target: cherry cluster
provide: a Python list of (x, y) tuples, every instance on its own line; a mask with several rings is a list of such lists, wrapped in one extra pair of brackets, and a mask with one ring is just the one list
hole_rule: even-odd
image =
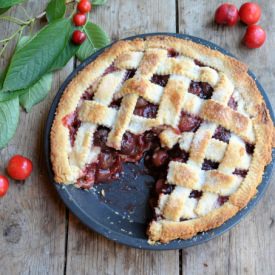
[[(92, 5), (89, 0), (80, 0), (80, 1), (77, 6), (77, 11), (74, 15), (73, 17), (73, 21), (74, 25), (78, 27), (83, 26), (86, 24), (87, 19), (86, 14), (90, 12), (92, 8)], [(72, 38), (73, 43), (77, 45), (81, 45), (85, 40), (86, 39), (86, 35), (83, 31), (79, 30), (75, 30), (73, 33)]]
[(255, 25), (259, 20), (261, 16), (261, 10), (260, 6), (256, 3), (251, 2), (247, 2), (242, 5), (238, 11), (237, 7), (233, 4), (225, 3), (219, 6), (215, 13), (215, 22), (222, 25), (233, 26), (237, 23), (239, 19), (248, 26), (245, 34), (243, 38), (244, 44), (249, 48), (257, 48), (261, 47), (264, 43), (266, 39), (266, 33), (260, 25)]

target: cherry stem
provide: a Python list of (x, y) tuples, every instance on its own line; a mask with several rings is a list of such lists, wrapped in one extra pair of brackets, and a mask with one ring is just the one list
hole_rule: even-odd
[[(44, 17), (46, 15), (46, 11), (44, 11), (36, 16), (32, 18), (29, 15), (26, 10), (23, 6), (19, 5), (25, 14), (28, 19), (27, 21), (24, 21), (20, 19), (14, 17), (8, 16), (0, 16), (0, 20), (11, 22), (16, 24), (20, 26), (11, 36), (4, 39), (0, 40), (0, 44), (3, 44), (3, 46), (1, 50), (0, 51), (0, 57), (1, 57), (10, 41), (13, 39), (19, 34), (19, 39), (23, 31), (27, 26), (31, 26), (31, 30), (35, 21), (40, 19)], [(66, 0), (65, 4), (67, 5), (79, 2), (76, 0)]]

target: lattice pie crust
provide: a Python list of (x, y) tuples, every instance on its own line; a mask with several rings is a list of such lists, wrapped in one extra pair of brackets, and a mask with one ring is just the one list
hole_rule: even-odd
[[(221, 53), (190, 41), (164, 36), (154, 36), (144, 40), (122, 41), (117, 42), (79, 73), (66, 88), (58, 106), (51, 133), (51, 158), (56, 181), (65, 184), (74, 184), (82, 177), (87, 165), (93, 164), (97, 165), (101, 148), (93, 144), (93, 136), (99, 126), (104, 126), (110, 129), (106, 143), (108, 147), (120, 150), (123, 137), (126, 132), (136, 135), (140, 135), (152, 129), (158, 129), (161, 148), (168, 150), (176, 146), (188, 156), (185, 160), (171, 159), (167, 165), (167, 176), (165, 183), (171, 189), (159, 193), (155, 207), (156, 218), (148, 225), (149, 242), (168, 242), (177, 238), (188, 239), (200, 232), (217, 227), (233, 216), (249, 202), (256, 194), (258, 185), (261, 181), (265, 166), (271, 161), (272, 142), (274, 144), (274, 127), (263, 99), (254, 81), (247, 73), (247, 67), (238, 61)], [(158, 107), (156, 117), (146, 117), (134, 114), (139, 97)], [(183, 113), (200, 121), (197, 128), (190, 131), (178, 130)], [(212, 89), (210, 94), (200, 94), (196, 92), (189, 92), (190, 85), (201, 87), (205, 83)], [(79, 124), (71, 142), (72, 131), (68, 128), (70, 117), (77, 116)], [(121, 100), (119, 108), (113, 108), (110, 104), (115, 100)], [(91, 94), (89, 98), (82, 95), (86, 93)], [(133, 74), (129, 78), (129, 70)], [(151, 81), (157, 78), (161, 81)]]

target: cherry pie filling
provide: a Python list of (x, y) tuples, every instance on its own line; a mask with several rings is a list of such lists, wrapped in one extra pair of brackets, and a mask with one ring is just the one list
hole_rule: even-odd
[(231, 96), (228, 103), (228, 106), (234, 110), (237, 110), (238, 105), (237, 101), (232, 97), (234, 96)]
[[(159, 137), (160, 129), (152, 129), (142, 134), (138, 135), (126, 132), (123, 137), (120, 150), (116, 150), (106, 145), (110, 129), (103, 126), (99, 126), (94, 134), (94, 146), (100, 147), (100, 152), (96, 162), (86, 165), (82, 172), (82, 176), (77, 181), (77, 186), (84, 189), (89, 189), (95, 184), (112, 180), (118, 178), (123, 168), (123, 163), (130, 162), (139, 162), (143, 157), (147, 173), (155, 178), (156, 182), (151, 201), (151, 206), (156, 207), (159, 194), (170, 194), (176, 186), (166, 183), (166, 178), (168, 170), (168, 165), (171, 160), (186, 163), (190, 155), (179, 147), (178, 143), (171, 149), (161, 147)], [(196, 132), (202, 122), (201, 118), (182, 111), (177, 131), (180, 133), (189, 131)], [(159, 106), (149, 102), (143, 98), (139, 97), (133, 114), (147, 118), (156, 118)], [(63, 118), (63, 123), (69, 130), (70, 141), (72, 146), (74, 145), (77, 132), (81, 124), (76, 111), (68, 115)], [(208, 99), (212, 97), (213, 89), (207, 82), (196, 82), (192, 81), (189, 88), (189, 92), (194, 94), (203, 99)], [(232, 133), (221, 126), (218, 126), (212, 138), (228, 143)], [(151, 82), (164, 87), (168, 84), (169, 75), (153, 75)], [(220, 163), (205, 159), (202, 165), (202, 170), (211, 170), (218, 169)], [(189, 196), (191, 198), (200, 199), (204, 192), (197, 190), (192, 190)], [(244, 178), (249, 170), (235, 169), (234, 174)], [(122, 99), (116, 99), (109, 106), (119, 110)], [(136, 70), (127, 70), (124, 81), (135, 76)], [(82, 96), (82, 100), (91, 100), (93, 96), (90, 91), (86, 91)], [(105, 70), (104, 75), (119, 70), (113, 64)], [(237, 108), (237, 103), (232, 96), (229, 101), (228, 106), (236, 110)], [(254, 149), (254, 145), (246, 143), (246, 150), (249, 155), (253, 154)], [(218, 204), (221, 205), (228, 201), (228, 196), (218, 196)], [(168, 53), (168, 57), (175, 57), (179, 54), (171, 49)], [(194, 62), (199, 66), (205, 66), (197, 60)], [(155, 220), (162, 217), (155, 215)]]
[(81, 124), (81, 122), (78, 118), (77, 115), (77, 111), (76, 111), (71, 114), (66, 115), (63, 119), (62, 121), (64, 126), (68, 128), (69, 130), (69, 134), (71, 145), (73, 146), (75, 141), (75, 137), (78, 130)]
[(211, 98), (213, 93), (213, 89), (209, 83), (205, 82), (199, 82), (191, 81), (188, 91), (190, 93), (194, 94), (203, 99), (209, 99)]

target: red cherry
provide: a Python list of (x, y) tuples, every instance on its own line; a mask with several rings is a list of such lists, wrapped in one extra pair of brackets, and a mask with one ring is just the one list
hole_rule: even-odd
[(73, 17), (73, 21), (76, 27), (77, 26), (83, 26), (86, 22), (86, 15), (81, 13), (76, 13)]
[(168, 155), (166, 151), (162, 149), (159, 149), (155, 151), (152, 157), (153, 164), (157, 167), (164, 165), (167, 161), (168, 159)]
[(87, 13), (91, 11), (92, 7), (91, 3), (89, 2), (91, 1), (86, 0), (82, 0), (78, 3), (77, 7), (78, 11), (82, 13)]
[(235, 5), (226, 3), (219, 6), (215, 13), (215, 21), (217, 24), (221, 24), (230, 26), (234, 26), (237, 22), (239, 17), (238, 15), (238, 11)]
[(73, 33), (72, 38), (73, 43), (77, 45), (80, 45), (85, 41), (86, 37), (85, 33), (83, 33), (83, 32), (79, 30), (75, 30)]
[(249, 2), (248, 2), (244, 4), (240, 7), (239, 14), (241, 21), (248, 25), (249, 25), (257, 23), (261, 16), (261, 9), (259, 5), (255, 3)]
[(0, 175), (0, 197), (2, 197), (7, 193), (9, 186), (9, 182), (8, 178), (3, 175)]
[(32, 171), (33, 167), (31, 160), (20, 155), (15, 155), (8, 161), (7, 171), (9, 175), (9, 176), (16, 180), (24, 180), (29, 177)]
[(243, 40), (244, 44), (249, 48), (257, 48), (261, 47), (264, 43), (266, 39), (266, 34), (265, 32), (260, 26), (256, 25), (252, 25), (248, 26), (245, 34)]

